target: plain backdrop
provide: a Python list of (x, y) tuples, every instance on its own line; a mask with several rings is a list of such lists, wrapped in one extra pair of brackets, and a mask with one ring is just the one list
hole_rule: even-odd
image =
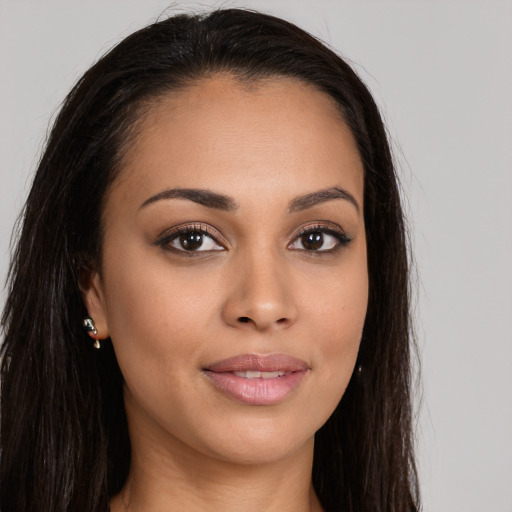
[[(392, 138), (410, 221), (417, 271), (417, 329), (422, 362), (421, 387), (417, 393), (418, 456), (425, 512), (512, 512), (512, 6), (512, 1), (369, 1), (243, 0), (219, 2), (174, 2), (170, 10), (198, 10), (210, 7), (245, 6), (283, 16), (323, 39), (351, 61), (380, 104)], [(81, 74), (108, 49), (126, 35), (159, 17), (170, 3), (156, 0), (98, 1), (0, 0), (0, 275), (7, 274), (10, 231), (25, 199), (49, 123), (66, 93)]]

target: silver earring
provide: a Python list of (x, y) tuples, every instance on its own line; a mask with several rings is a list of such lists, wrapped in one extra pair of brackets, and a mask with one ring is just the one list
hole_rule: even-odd
[[(89, 317), (86, 317), (83, 321), (83, 326), (85, 330), (89, 335), (93, 337), (97, 335), (98, 331), (96, 327), (93, 319)], [(100, 343), (98, 339), (95, 339), (93, 346), (97, 349), (100, 349)]]

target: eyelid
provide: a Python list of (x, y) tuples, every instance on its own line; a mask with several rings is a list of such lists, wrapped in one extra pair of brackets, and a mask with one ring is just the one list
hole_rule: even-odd
[(329, 221), (318, 220), (320, 221), (314, 221), (302, 226), (297, 232), (292, 235), (293, 239), (294, 239), (306, 233), (316, 230), (323, 231), (328, 231), (333, 232), (342, 236), (349, 238), (347, 234), (343, 228), (337, 224)]
[(185, 232), (196, 231), (202, 233), (210, 237), (218, 244), (227, 249), (229, 244), (225, 238), (217, 229), (210, 225), (202, 222), (190, 222), (188, 223), (184, 223), (165, 230), (159, 234), (154, 244), (162, 246), (168, 243), (177, 236)]
[[(221, 233), (215, 228), (209, 224), (202, 222), (189, 222), (174, 226), (161, 232), (158, 236), (154, 244), (162, 247), (167, 245), (179, 235), (186, 232), (195, 231), (202, 233), (208, 236), (225, 249), (228, 249), (229, 243)], [(333, 252), (346, 245), (352, 241), (352, 237), (348, 236), (344, 230), (337, 224), (330, 221), (314, 221), (302, 227), (292, 235), (291, 240), (287, 247), (289, 247), (300, 237), (310, 232), (321, 231), (337, 238), (339, 243), (336, 247), (332, 249), (313, 251), (302, 250), (305, 252), (317, 253), (317, 254)], [(168, 249), (190, 254), (209, 251), (192, 251), (190, 253), (169, 247)]]
[(338, 239), (339, 243), (334, 249), (313, 251), (304, 251), (307, 252), (319, 254), (332, 252), (339, 248), (347, 245), (352, 241), (352, 237), (347, 234), (339, 225), (329, 221), (316, 221), (301, 227), (292, 237), (292, 239), (288, 246), (292, 245), (298, 238), (308, 233), (318, 231), (332, 235)]

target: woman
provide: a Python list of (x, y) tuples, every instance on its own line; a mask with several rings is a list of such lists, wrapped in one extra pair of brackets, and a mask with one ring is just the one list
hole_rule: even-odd
[(203, 510), (408, 511), (419, 509), (411, 433), (407, 257), (402, 211), (384, 126), (370, 94), (348, 65), (313, 37), (281, 19), (242, 10), (221, 10), (206, 16), (178, 16), (152, 25), (128, 37), (91, 68), (71, 91), (54, 126), (27, 201), (22, 231), (12, 264), (9, 296), (4, 313), (5, 339), (2, 349), (2, 510)]

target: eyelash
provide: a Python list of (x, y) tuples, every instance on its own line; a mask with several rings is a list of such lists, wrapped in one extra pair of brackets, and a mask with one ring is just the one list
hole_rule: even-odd
[(331, 249), (318, 250), (296, 249), (315, 257), (327, 254), (332, 254), (345, 247), (352, 241), (352, 238), (347, 235), (340, 227), (335, 224), (328, 222), (323, 222), (307, 226), (302, 229), (296, 234), (292, 243), (298, 240), (305, 235), (316, 233), (320, 233), (323, 235), (328, 235), (334, 237), (338, 243)]
[(181, 235), (195, 232), (209, 237), (218, 245), (225, 249), (226, 243), (220, 233), (209, 225), (202, 223), (193, 223), (191, 224), (180, 225), (164, 232), (158, 239), (155, 244), (169, 251), (182, 255), (192, 257), (202, 252), (204, 253), (212, 251), (188, 251), (184, 249), (179, 249), (169, 245)]
[[(200, 223), (194, 223), (177, 226), (164, 232), (154, 244), (167, 250), (180, 255), (191, 257), (200, 255), (200, 253), (211, 253), (221, 249), (199, 251), (195, 250), (178, 249), (169, 245), (181, 235), (195, 232), (208, 237), (225, 250), (227, 244), (219, 232), (208, 224)], [(289, 247), (302, 237), (309, 234), (318, 233), (331, 236), (336, 239), (336, 245), (329, 249), (318, 250), (298, 249), (291, 249), (298, 251), (314, 256), (319, 256), (327, 254), (333, 254), (342, 248), (347, 246), (352, 240), (339, 226), (330, 222), (323, 222), (307, 226), (300, 230), (294, 237), (292, 242), (287, 247)]]

